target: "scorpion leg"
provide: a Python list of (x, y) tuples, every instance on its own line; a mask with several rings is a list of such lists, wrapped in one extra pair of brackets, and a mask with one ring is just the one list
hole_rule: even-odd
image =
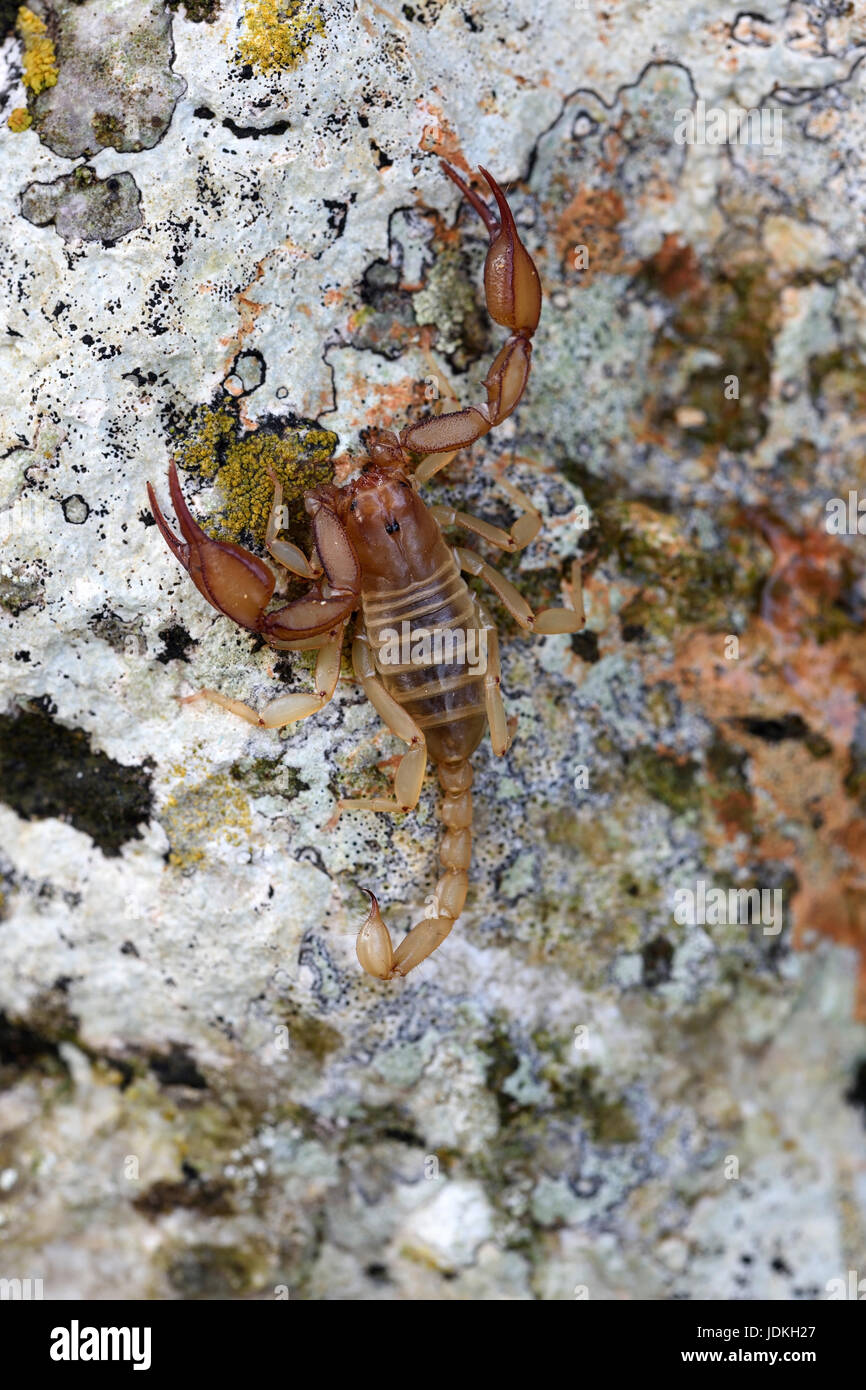
[(499, 486), (521, 510), (521, 514), (507, 531), (472, 515), (436, 503), (429, 508), (441, 526), (456, 526), (475, 534), (503, 550), (515, 553), (523, 549), (536, 537), (542, 526), (542, 519), (529, 498), (502, 478), (496, 480)]
[(519, 235), (503, 191), (486, 169), (480, 169), (494, 196), (499, 213), (494, 213), (452, 168), (443, 162), (442, 167), (485, 223), (490, 239), (484, 273), (487, 310), (495, 322), (509, 330), (509, 337), (492, 364), (485, 380), (487, 402), (431, 417), (402, 429), (399, 442), (407, 455), (426, 459), (419, 467), (419, 481), (429, 478), (458, 450), (469, 445), (511, 414), (522, 395), (530, 372), (531, 340), (537, 326), (541, 308), (541, 288), (537, 270)]
[[(340, 800), (339, 810), (367, 810), (392, 813), (413, 809), (419, 798), (427, 763), (426, 742), (423, 733), (398, 702), (391, 697), (378, 677), (369, 640), (364, 632), (359, 632), (354, 640), (352, 655), (354, 669), (367, 696), (391, 732), (409, 745), (399, 764), (395, 777), (393, 798), (357, 798)], [(426, 919), (410, 932), (395, 952), (389, 931), (380, 914), (377, 898), (370, 892), (371, 909), (358, 934), (355, 948), (359, 962), (367, 973), (381, 980), (387, 980), (406, 973), (445, 939), (453, 924), (454, 917)], [(438, 936), (414, 959), (421, 944), (415, 933), (424, 928), (425, 937), (438, 931)]]
[[(279, 696), (268, 702), (261, 712), (241, 700), (230, 698), (210, 688), (205, 688), (184, 699), (183, 703), (191, 704), (205, 701), (216, 704), (257, 727), (277, 729), (319, 712), (333, 697), (338, 681), (345, 623), (318, 640), (318, 655), (315, 672), (315, 693), (292, 693)], [(312, 641), (296, 645), (313, 650)]]
[(364, 632), (357, 632), (353, 643), (352, 658), (355, 673), (367, 696), (391, 732), (409, 746), (399, 763), (394, 782), (394, 796), (390, 798), (360, 798), (344, 799), (339, 802), (339, 810), (369, 810), (394, 813), (409, 811), (417, 805), (426, 769), (427, 757), (426, 741), (423, 733), (398, 702), (388, 693), (378, 677), (369, 640)]
[(517, 728), (517, 718), (508, 719), (501, 688), (501, 669), (497, 628), (483, 605), (476, 599), (477, 610), (482, 624), (482, 631), (486, 632), (487, 656), (484, 684), (486, 713), (492, 749), (496, 756), (504, 756), (511, 745)]
[[(535, 613), (514, 585), (496, 569), (473, 551), (456, 546), (453, 551), (458, 566), (461, 570), (484, 580), (496, 594), (521, 628), (540, 635), (574, 633), (582, 630), (585, 625), (583, 614), (566, 607), (554, 607)], [(573, 582), (573, 592), (580, 593), (577, 584)], [(579, 567), (579, 562), (575, 560), (574, 565)]]
[(266, 470), (274, 485), (274, 495), (266, 529), (265, 544), (268, 551), (277, 561), (292, 573), (311, 580), (317, 579), (322, 575), (321, 567), (315, 568), (298, 547), (294, 543), (278, 540), (279, 524), (279, 516), (282, 506), (282, 485), (269, 463)]

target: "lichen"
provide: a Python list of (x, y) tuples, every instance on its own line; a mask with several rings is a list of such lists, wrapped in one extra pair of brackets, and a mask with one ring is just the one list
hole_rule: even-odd
[(58, 234), (66, 240), (102, 241), (106, 245), (112, 245), (133, 230), (142, 225), (141, 193), (131, 173), (124, 170), (100, 180), (92, 168), (84, 165), (47, 183), (35, 182), (28, 185), (21, 194), (21, 212), (26, 219), (37, 226), (53, 225)]
[(306, 490), (331, 480), (333, 472), (330, 462), (337, 444), (337, 435), (314, 425), (286, 426), (277, 421), (263, 421), (256, 430), (244, 431), (228, 396), (218, 405), (197, 408), (190, 416), (170, 427), (177, 466), (204, 478), (215, 480), (225, 501), (222, 509), (213, 520), (214, 535), (241, 543), (262, 542), (273, 499), (273, 486), (267, 470), (271, 467), (283, 485), (283, 504), (288, 508), (288, 532), (297, 544), (308, 534), (302, 496)]
[(56, 47), (57, 71), (54, 82), (33, 95), (29, 104), (40, 139), (54, 152), (66, 158), (91, 157), (108, 145), (120, 151), (136, 151), (153, 147), (165, 134), (177, 101), (187, 87), (184, 79), (172, 71), (173, 51), (171, 19), (160, 0), (117, 0), (108, 8), (99, 0), (82, 0), (74, 5), (47, 1), (45, 6)]
[(7, 120), (7, 125), (10, 131), (14, 133), (20, 133), (28, 129), (32, 123), (32, 117), (26, 108), (19, 107), (12, 110)]
[(252, 814), (248, 794), (228, 773), (216, 773), (200, 782), (185, 782), (183, 768), (175, 768), (176, 790), (167, 796), (160, 810), (158, 818), (168, 838), (170, 846), (168, 862), (180, 871), (188, 871), (207, 861), (213, 850), (214, 839), (221, 837), (230, 845), (249, 845), (253, 825)]
[(238, 56), (243, 63), (248, 63), (264, 72), (275, 70), (290, 70), (296, 66), (316, 36), (325, 34), (325, 27), (318, 9), (299, 0), (248, 0), (244, 18), (245, 29), (238, 46)]
[(24, 44), (23, 79), (24, 85), (35, 95), (56, 84), (59, 74), (55, 49), (44, 21), (25, 6), (18, 10), (17, 24)]

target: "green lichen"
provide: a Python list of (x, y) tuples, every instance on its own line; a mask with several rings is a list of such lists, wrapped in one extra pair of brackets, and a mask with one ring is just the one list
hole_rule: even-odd
[[(690, 424), (684, 436), (702, 444), (723, 445), (735, 452), (751, 449), (764, 437), (768, 424), (767, 407), (771, 381), (774, 335), (778, 319), (778, 289), (768, 278), (766, 267), (761, 262), (752, 262), (721, 269), (699, 292), (684, 300), (659, 334), (653, 350), (651, 370), (674, 376), (677, 366), (692, 353), (696, 359), (683, 386), (672, 398), (663, 387), (659, 394), (654, 423), (664, 429), (677, 428), (676, 415), (682, 408), (701, 413), (703, 424)], [(739, 395), (726, 396), (725, 381), (729, 375), (737, 376)], [(701, 363), (700, 354), (707, 351), (722, 358), (721, 363)]]
[(212, 520), (211, 529), (216, 537), (242, 543), (263, 542), (273, 499), (273, 486), (267, 470), (270, 466), (283, 486), (283, 503), (288, 509), (287, 533), (296, 544), (304, 544), (308, 531), (302, 496), (309, 489), (330, 481), (334, 473), (330, 462), (338, 442), (336, 434), (313, 425), (297, 427), (263, 423), (256, 430), (244, 432), (229, 397), (218, 405), (201, 407), (171, 429), (174, 456), (179, 467), (208, 480), (214, 479), (224, 499), (223, 507)]
[(252, 832), (252, 815), (248, 795), (228, 773), (217, 773), (200, 782), (188, 785), (182, 779), (183, 769), (178, 769), (181, 775), (175, 791), (167, 797), (158, 817), (170, 842), (168, 862), (174, 867), (186, 872), (206, 862), (212, 853), (214, 839), (221, 836), (230, 844), (248, 846)]
[(297, 770), (280, 759), (260, 757), (240, 760), (229, 769), (229, 776), (235, 781), (244, 785), (251, 795), (277, 794), (288, 800), (293, 799), (299, 792), (307, 789), (309, 784), (303, 780)]
[(335, 1029), (320, 1019), (308, 1014), (302, 1014), (296, 1006), (292, 1006), (284, 1015), (284, 1021), (289, 1030), (290, 1045), (293, 1053), (297, 1052), (320, 1063), (342, 1046), (343, 1042), (342, 1035)]
[(220, 1299), (235, 1298), (261, 1285), (266, 1277), (269, 1266), (264, 1257), (264, 1251), (257, 1250), (255, 1241), (248, 1240), (243, 1247), (210, 1245), (202, 1243), (190, 1246), (184, 1245), (171, 1254), (167, 1262), (166, 1272), (170, 1285), (183, 1299)]
[(448, 357), (458, 370), (465, 370), (467, 365), (489, 351), (491, 339), (490, 319), (482, 308), (476, 283), (469, 276), (465, 255), (460, 251), (445, 247), (438, 255), (430, 271), (424, 288), (412, 296), (417, 325), (436, 324), (437, 330), (436, 351)]
[(668, 806), (678, 817), (697, 810), (701, 803), (701, 792), (696, 780), (697, 766), (691, 759), (680, 762), (669, 756), (663, 755), (648, 747), (641, 747), (628, 755), (628, 772), (639, 784), (643, 785), (652, 797)]
[(36, 226), (53, 225), (58, 234), (65, 239), (98, 240), (109, 246), (142, 224), (141, 195), (133, 176), (128, 171), (118, 172), (101, 180), (89, 165), (81, 165), (69, 174), (64, 174), (50, 182), (33, 182), (22, 191), (20, 203), (22, 215)]
[(831, 352), (810, 357), (808, 363), (810, 396), (817, 409), (854, 418), (861, 418), (866, 408), (866, 365), (854, 349), (838, 348)]
[(672, 638), (686, 627), (700, 626), (706, 630), (730, 632), (731, 609), (740, 605), (746, 613), (756, 610), (762, 587), (772, 567), (772, 553), (758, 535), (731, 518), (726, 528), (724, 516), (715, 517), (716, 526), (723, 532), (721, 542), (711, 549), (702, 549), (688, 536), (677, 518), (640, 504), (608, 499), (597, 507), (594, 538), (601, 554), (615, 552), (619, 557), (625, 577), (640, 585), (639, 593), (620, 611), (621, 624)]

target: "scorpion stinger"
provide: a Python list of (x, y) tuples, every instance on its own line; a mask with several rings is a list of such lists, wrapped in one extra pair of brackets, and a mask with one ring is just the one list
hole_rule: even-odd
[[(320, 487), (305, 494), (315, 544), (309, 561), (294, 544), (277, 538), (281, 492), (278, 481), (264, 543), (274, 560), (312, 583), (306, 595), (274, 611), (267, 611), (275, 580), (266, 563), (240, 546), (209, 539), (189, 514), (173, 464), (169, 482), (183, 541), (170, 530), (149, 487), (150, 506), (166, 543), (211, 604), (236, 622), (261, 634), (274, 648), (318, 649), (315, 694), (291, 693), (272, 700), (262, 712), (208, 689), (189, 698), (212, 701), (253, 724), (276, 728), (319, 711), (336, 690), (344, 628), (350, 614), (361, 607), (351, 654), (357, 680), (389, 730), (407, 746), (394, 777), (393, 796), (343, 800), (339, 809), (394, 813), (411, 811), (419, 800), (428, 758), (436, 764), (443, 793), (440, 815), (445, 828), (439, 856), (443, 867), (429, 912), (395, 948), (374, 896), (355, 948), (365, 972), (383, 981), (406, 975), (442, 944), (461, 912), (467, 895), (472, 831), (472, 756), (487, 729), (495, 755), (504, 756), (514, 731), (502, 701), (497, 630), (479, 599), (468, 589), (464, 573), (481, 577), (526, 633), (574, 633), (584, 626), (582, 615), (567, 606), (534, 612), (512, 583), (472, 550), (445, 542), (442, 528), (455, 526), (508, 553), (524, 549), (538, 532), (542, 520), (529, 498), (505, 481), (500, 484), (520, 513), (508, 531), (458, 510), (424, 503), (417, 488), (461, 449), (511, 414), (526, 386), (542, 293), (535, 266), (520, 240), (504, 194), (490, 174), (482, 170), (498, 206), (495, 213), (448, 166), (443, 166), (486, 225), (491, 240), (484, 272), (489, 313), (510, 335), (486, 375), (487, 403), (422, 420), (396, 434), (388, 429), (369, 430), (360, 474), (345, 485)], [(581, 593), (576, 561), (571, 594)]]

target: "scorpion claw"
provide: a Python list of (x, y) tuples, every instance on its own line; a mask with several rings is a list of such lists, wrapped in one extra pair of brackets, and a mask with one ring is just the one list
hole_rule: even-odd
[(169, 467), (169, 484), (171, 496), (183, 540), (178, 539), (169, 526), (157, 502), (153, 487), (147, 483), (148, 497), (157, 526), (171, 551), (188, 572), (199, 590), (212, 606), (242, 626), (255, 630), (259, 629), (265, 609), (273, 592), (275, 581), (271, 569), (250, 552), (233, 542), (212, 540), (194, 520), (183, 496), (174, 461)]
[(493, 193), (499, 213), (498, 218), (451, 167), (442, 162), (442, 167), (484, 222), (491, 240), (485, 264), (484, 279), (488, 312), (497, 323), (522, 337), (530, 338), (537, 327), (541, 306), (541, 289), (539, 277), (532, 259), (521, 241), (509, 206), (501, 187), (487, 170), (479, 165), (479, 170)]

